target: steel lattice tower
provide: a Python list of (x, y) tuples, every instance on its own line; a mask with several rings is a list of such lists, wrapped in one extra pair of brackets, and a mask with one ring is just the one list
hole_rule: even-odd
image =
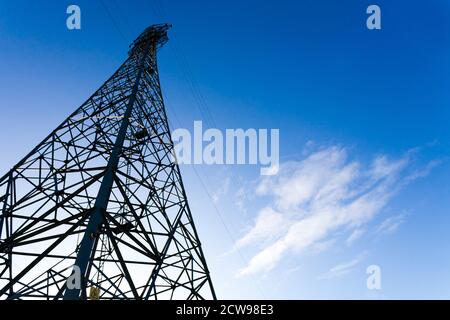
[[(179, 169), (174, 157), (171, 137), (160, 87), (156, 56), (157, 50), (167, 42), (167, 31), (171, 25), (163, 24), (149, 27), (132, 43), (127, 59), (117, 71), (83, 104), (0, 180), (0, 299), (216, 299), (205, 259), (188, 204)], [(73, 281), (77, 267), (81, 278), (81, 287)]]

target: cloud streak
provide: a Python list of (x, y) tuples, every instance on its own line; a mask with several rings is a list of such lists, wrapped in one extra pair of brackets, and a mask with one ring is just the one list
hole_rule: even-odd
[(377, 227), (376, 232), (380, 234), (392, 234), (396, 232), (401, 224), (403, 224), (405, 220), (405, 217), (402, 213), (401, 215), (393, 216), (386, 219)]
[(331, 279), (335, 278), (340, 277), (349, 273), (354, 270), (357, 265), (362, 261), (363, 255), (361, 255), (350, 261), (339, 264), (333, 267), (327, 272), (319, 277), (319, 279)]

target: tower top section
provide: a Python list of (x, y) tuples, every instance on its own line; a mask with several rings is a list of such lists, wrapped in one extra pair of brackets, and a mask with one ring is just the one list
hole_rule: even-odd
[(161, 47), (168, 41), (168, 37), (167, 32), (172, 26), (171, 24), (165, 23), (163, 24), (158, 24), (152, 25), (145, 29), (133, 42), (130, 46), (129, 54), (131, 55), (136, 49), (141, 48), (150, 42), (155, 45), (156, 49)]

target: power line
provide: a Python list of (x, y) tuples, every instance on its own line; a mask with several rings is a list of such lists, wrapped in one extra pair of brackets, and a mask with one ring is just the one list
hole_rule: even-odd
[[(205, 99), (201, 92), (193, 74), (189, 66), (186, 56), (183, 52), (183, 48), (180, 40), (177, 40), (172, 34), (173, 41), (169, 43), (169, 46), (173, 51), (180, 64), (182, 70), (187, 76), (186, 80), (190, 86), (191, 91), (199, 109), (201, 114), (208, 120), (213, 127), (217, 128), (217, 125)], [(204, 190), (212, 204), (214, 209), (229, 237), (232, 240), (233, 244), (236, 243), (236, 240), (230, 231), (219, 209), (213, 200), (211, 194), (210, 194), (206, 185), (194, 165), (193, 169), (201, 184)], [(160, 18), (164, 18), (166, 16), (164, 13), (165, 11), (163, 6), (159, 0), (154, 0), (155, 7), (152, 6), (155, 12)], [(266, 297), (264, 292), (261, 288), (259, 280), (252, 276), (255, 280), (256, 287), (262, 296)], [(244, 265), (248, 259), (238, 247), (237, 249), (238, 254)], [(156, 7), (157, 6), (162, 14), (158, 14)], [(181, 45), (177, 48), (177, 43)], [(175, 32), (171, 33), (175, 35)], [(184, 70), (182, 69), (184, 64)]]
[[(172, 41), (168, 44), (178, 62), (181, 70), (183, 74), (195, 101), (197, 107), (201, 114), (212, 127), (217, 128), (217, 125), (213, 116), (195, 78), (193, 73), (190, 68), (186, 55), (184, 54), (181, 42), (172, 35)], [(232, 243), (235, 244), (237, 241), (228, 227), (222, 214), (212, 198), (212, 197), (203, 179), (194, 164), (192, 168), (213, 207), (215, 212), (219, 219)], [(151, 6), (156, 16), (163, 20), (166, 16), (165, 11), (161, 3), (157, 0), (152, 3), (156, 6)], [(241, 250), (237, 248), (238, 255), (244, 264), (247, 262), (248, 258), (244, 256)], [(255, 283), (260, 294), (264, 297), (266, 297), (263, 290), (261, 288), (258, 279), (255, 279)], [(179, 126), (182, 127), (181, 123), (174, 109), (170, 108)], [(109, 13), (110, 16), (120, 33), (124, 37), (117, 23), (111, 14)], [(171, 120), (167, 119), (169, 126), (172, 127)], [(168, 102), (165, 107), (170, 106)], [(177, 41), (180, 45), (180, 47), (177, 46)]]
[(131, 41), (122, 31), (119, 25), (114, 17), (103, 0), (99, 0), (99, 1), (116, 29), (120, 35), (127, 43)]

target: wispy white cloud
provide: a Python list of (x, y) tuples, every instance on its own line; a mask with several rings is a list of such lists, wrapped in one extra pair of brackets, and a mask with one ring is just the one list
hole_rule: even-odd
[(396, 232), (400, 225), (404, 223), (405, 219), (405, 215), (401, 214), (402, 215), (393, 216), (386, 219), (376, 228), (376, 233), (383, 234), (391, 234)]
[(331, 279), (343, 276), (353, 271), (356, 267), (362, 260), (364, 256), (365, 255), (361, 255), (352, 260), (347, 262), (341, 263), (333, 267), (325, 273), (319, 276), (318, 278), (321, 279)]
[(289, 221), (285, 218), (283, 214), (275, 211), (272, 208), (268, 207), (262, 209), (255, 222), (254, 226), (240, 239), (236, 242), (235, 247), (238, 248), (257, 242), (270, 240), (284, 233), (289, 227)]
[(269, 197), (269, 204), (259, 212), (251, 229), (240, 239), (236, 242), (236, 246), (240, 247), (258, 244), (258, 251), (244, 268), (237, 273), (238, 277), (271, 270), (289, 253), (299, 253), (325, 242), (338, 230), (352, 233), (347, 241), (351, 243), (361, 236), (363, 226), (373, 219), (386, 205), (396, 192), (409, 182), (427, 173), (422, 171), (420, 175), (411, 166), (411, 151), (398, 159), (391, 159), (384, 155), (377, 156), (368, 164), (349, 159), (348, 152), (345, 148), (331, 147), (311, 154), (301, 161), (291, 161), (282, 165), (277, 176), (264, 177), (256, 187), (256, 195)]
[(365, 234), (366, 230), (363, 228), (359, 229), (356, 229), (352, 231), (350, 235), (346, 240), (346, 242), (347, 246), (351, 246), (352, 244), (358, 240)]
[(231, 179), (230, 177), (226, 177), (223, 181), (222, 185), (212, 194), (212, 201), (215, 203), (219, 202), (220, 199), (228, 193), (231, 181)]
[(325, 251), (329, 249), (336, 243), (336, 239), (334, 238), (331, 239), (322, 241), (321, 241), (314, 244), (311, 249), (315, 253), (319, 253)]

